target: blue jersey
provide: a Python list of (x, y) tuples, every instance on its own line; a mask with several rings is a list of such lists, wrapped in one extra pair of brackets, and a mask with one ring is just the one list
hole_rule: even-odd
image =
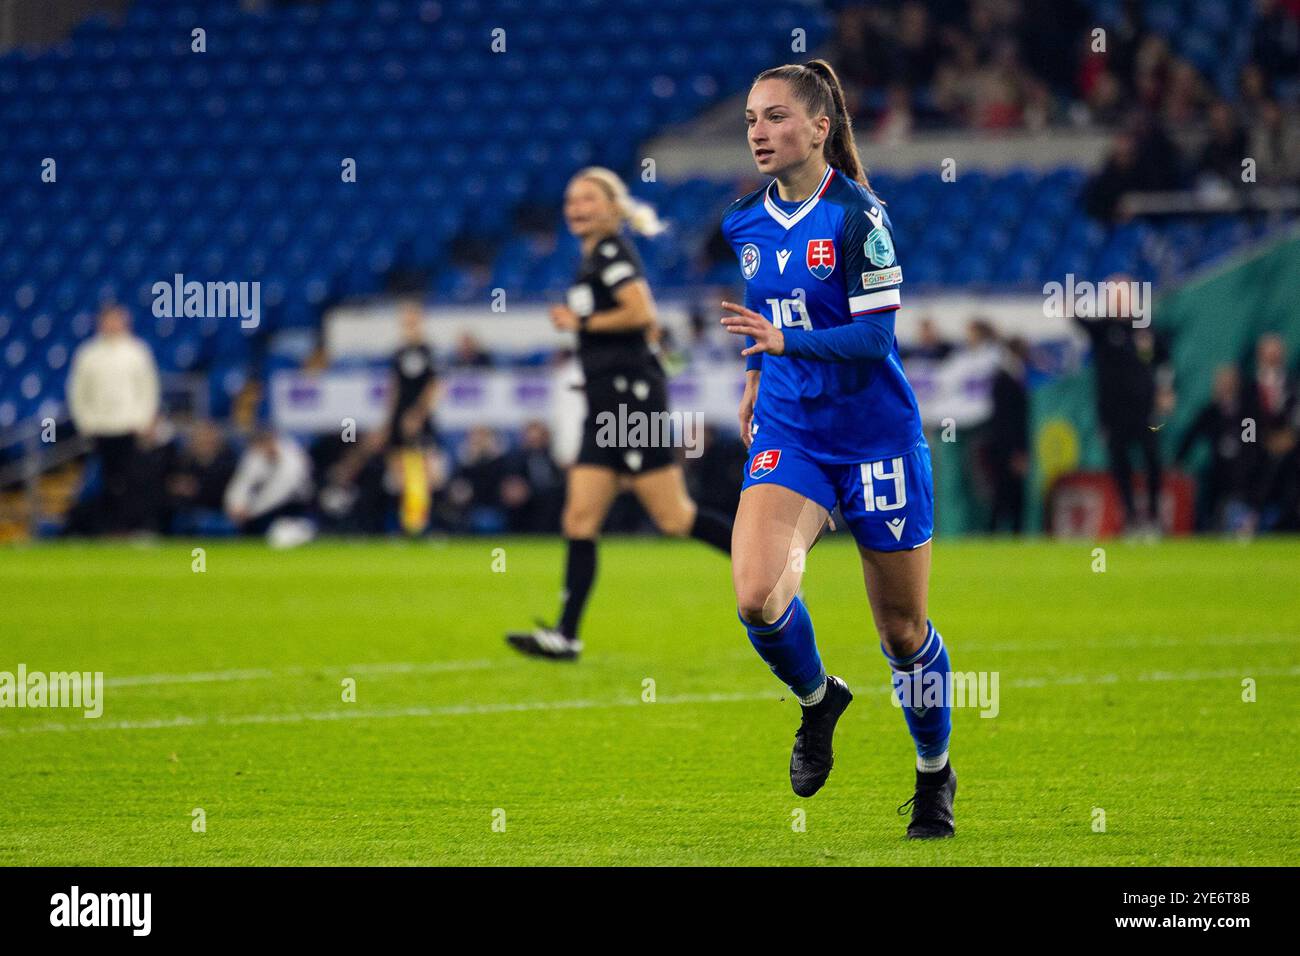
[[(723, 215), (721, 230), (737, 254), (746, 283), (745, 305), (779, 326), (815, 331), (838, 327), (874, 313), (899, 309), (902, 274), (895, 255), (891, 225), (886, 211), (867, 188), (828, 167), (819, 187), (801, 204), (780, 201), (775, 182), (734, 202)], [(837, 464), (869, 462), (904, 455), (924, 439), (917, 402), (903, 371), (895, 340), (884, 359), (837, 362), (764, 353), (761, 378), (754, 416), (754, 442), (764, 447), (795, 445), (816, 461)]]

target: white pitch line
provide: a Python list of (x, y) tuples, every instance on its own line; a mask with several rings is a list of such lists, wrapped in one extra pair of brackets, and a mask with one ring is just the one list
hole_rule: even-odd
[[(746, 692), (666, 696), (649, 705), (638, 697), (615, 700), (597, 700), (589, 699), (458, 705), (362, 710), (343, 708), (327, 711), (205, 716), (112, 721), (84, 720), (74, 723), (44, 723), (30, 727), (0, 728), (0, 736), (92, 730), (148, 730), (210, 726), (233, 726), (405, 718), (424, 718), (563, 710), (692, 704), (774, 701), (782, 695), (777, 690), (762, 693)], [(1281, 669), (1236, 668), (1214, 671), (1158, 672), (1125, 676), (1117, 674), (1089, 675), (1068, 675), (1053, 679), (1031, 678), (1006, 681), (1006, 687), (1032, 690), (1048, 686), (1111, 685), (1129, 682), (1188, 682), (1258, 676), (1300, 676), (1300, 665)], [(883, 684), (871, 684), (866, 688), (873, 693), (888, 694), (891, 688)]]
[[(493, 669), (526, 663), (515, 659), (455, 659), (429, 662), (386, 662), (366, 664), (311, 667), (298, 665), (275, 668), (248, 668), (201, 672), (161, 673), (105, 678), (105, 687), (128, 687), (215, 683), (293, 678), (318, 674), (365, 675), (456, 672)], [(1256, 644), (1300, 643), (1300, 635), (1274, 634), (1270, 635), (1229, 635), (1192, 640), (1181, 638), (1143, 637), (1142, 642), (1145, 647), (1216, 646), (1232, 647)], [(954, 649), (978, 654), (1012, 652), (1121, 648), (1118, 644), (1096, 641), (1072, 643), (960, 644)], [(752, 658), (752, 649), (746, 648), (727, 655), (727, 659)]]
[(292, 666), (275, 669), (256, 668), (203, 672), (145, 674), (104, 679), (105, 687), (126, 687), (264, 680), (286, 677), (297, 677), (321, 674), (361, 675), (453, 672), (491, 669), (515, 663), (511, 661), (479, 659), (426, 662), (389, 662), (341, 666), (334, 665), (317, 667)]
[[(341, 720), (482, 715), (519, 712), (637, 706), (648, 706), (639, 697), (613, 701), (588, 699), (487, 704), (465, 704), (440, 707), (413, 707), (367, 710), (340, 709), (331, 711), (274, 713), (208, 717), (188, 717), (111, 721), (85, 721), (95, 727), (84, 726), (80, 723), (47, 723), (30, 727), (0, 728), (0, 736), (20, 734), (75, 731), (85, 729), (120, 730), (165, 729), (174, 727), (233, 726), (337, 721)], [(746, 693), (687, 695), (660, 698), (656, 704), (713, 703), (774, 699), (779, 695), (773, 692), (760, 694)]]

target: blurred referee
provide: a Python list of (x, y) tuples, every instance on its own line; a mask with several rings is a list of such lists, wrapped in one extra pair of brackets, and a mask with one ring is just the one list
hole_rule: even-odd
[(602, 166), (580, 170), (567, 185), (563, 210), (569, 230), (581, 241), (582, 259), (565, 305), (551, 307), (551, 318), (557, 330), (577, 332), (588, 408), (579, 456), (568, 472), (562, 526), (567, 548), (563, 606), (558, 624), (507, 635), (507, 641), (522, 653), (554, 659), (575, 660), (582, 647), (577, 630), (596, 574), (596, 540), (613, 501), (624, 487), (633, 491), (660, 531), (671, 536), (692, 536), (730, 554), (731, 522), (727, 517), (698, 509), (686, 488), (682, 470), (671, 449), (653, 441), (633, 444), (631, 431), (612, 440), (599, 420), (632, 421), (644, 415), (652, 423), (668, 411), (666, 378), (651, 344), (656, 328), (655, 307), (637, 250), (622, 234), (624, 223), (640, 235), (656, 235), (665, 228), (651, 206), (633, 199), (618, 175)]

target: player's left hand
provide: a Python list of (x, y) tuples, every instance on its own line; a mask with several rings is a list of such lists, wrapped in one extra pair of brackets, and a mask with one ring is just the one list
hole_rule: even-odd
[(778, 356), (784, 354), (784, 334), (763, 316), (741, 305), (723, 301), (722, 308), (734, 314), (721, 317), (721, 322), (729, 333), (754, 338), (754, 345), (742, 350), (741, 356), (747, 356), (758, 353), (766, 353)]
[(561, 331), (577, 331), (580, 326), (580, 319), (573, 310), (563, 305), (555, 305), (550, 308), (550, 317), (555, 328)]

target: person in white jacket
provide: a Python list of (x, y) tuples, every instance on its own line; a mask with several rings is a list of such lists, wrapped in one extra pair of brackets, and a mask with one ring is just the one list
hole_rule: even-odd
[(139, 527), (141, 489), (133, 487), (140, 437), (148, 432), (158, 416), (160, 392), (159, 378), (154, 358), (147, 344), (131, 333), (129, 312), (119, 304), (106, 306), (99, 315), (97, 334), (80, 345), (74, 355), (67, 385), (68, 406), (77, 432), (92, 439), (100, 462), (102, 488), (96, 512), (99, 526), (105, 531), (129, 531)]
[[(225, 509), (231, 520), (247, 533), (260, 533), (269, 531), (279, 518), (300, 519), (304, 514), (312, 492), (310, 459), (298, 443), (269, 429), (259, 429), (241, 458), (224, 495)], [(297, 527), (291, 523), (285, 527)]]

